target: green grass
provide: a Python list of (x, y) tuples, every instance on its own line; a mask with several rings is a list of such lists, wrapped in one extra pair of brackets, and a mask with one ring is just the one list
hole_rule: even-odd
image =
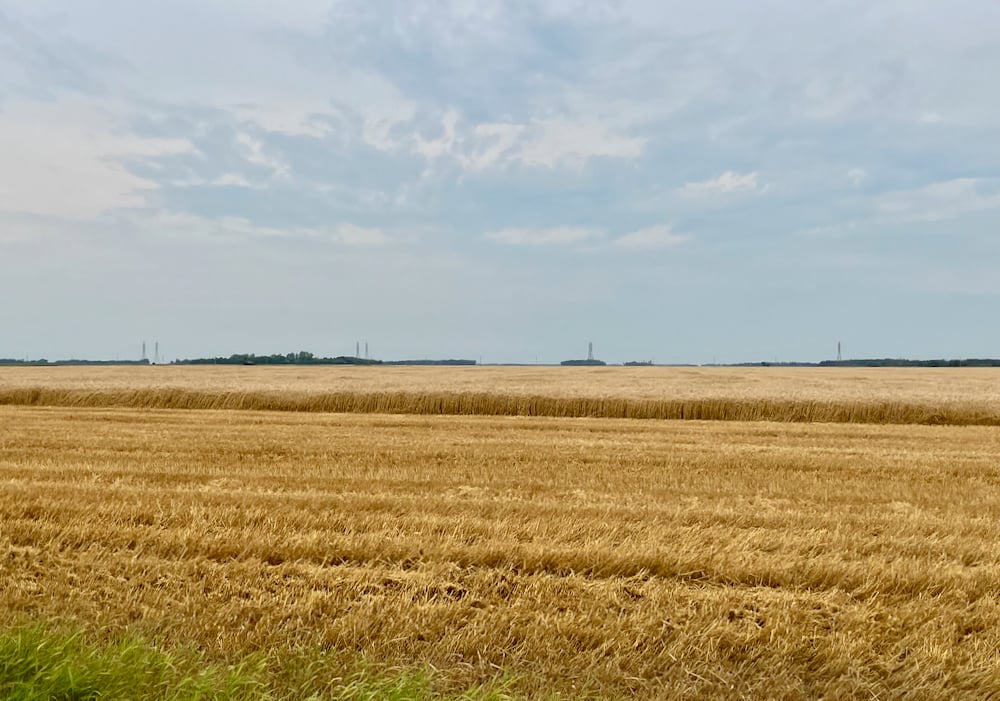
[(253, 655), (233, 665), (208, 662), (200, 652), (187, 648), (167, 651), (139, 638), (123, 638), (110, 642), (96, 642), (80, 632), (56, 632), (41, 625), (0, 631), (0, 699), (15, 701), (153, 700), (174, 701), (265, 701), (281, 699), (328, 699), (332, 701), (421, 700), (505, 701), (512, 698), (503, 683), (470, 689), (460, 694), (444, 695), (435, 691), (430, 675), (418, 669), (386, 675), (368, 671), (362, 667), (348, 674), (322, 663), (320, 656), (290, 674), (275, 675), (264, 655)]

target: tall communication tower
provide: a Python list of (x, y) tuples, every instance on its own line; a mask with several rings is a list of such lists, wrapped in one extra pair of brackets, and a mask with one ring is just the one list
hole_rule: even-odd
[(147, 359), (147, 351), (146, 342), (142, 340), (142, 346), (141, 361), (146, 361)]
[(369, 350), (368, 343), (366, 340), (365, 345), (365, 355), (364, 357), (366, 360), (369, 359)]
[(588, 346), (588, 361), (593, 361), (594, 357), (593, 356), (593, 343), (589, 341)]
[(838, 362), (842, 361), (842, 349), (841, 342), (838, 341), (837, 356), (837, 360)]
[(154, 344), (154, 364), (159, 364), (160, 362), (159, 344), (157, 340)]
[(360, 343), (358, 340), (356, 343), (356, 352), (355, 356), (356, 358), (360, 358)]

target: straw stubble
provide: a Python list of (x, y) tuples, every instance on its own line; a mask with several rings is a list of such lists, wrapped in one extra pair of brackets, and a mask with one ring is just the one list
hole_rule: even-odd
[(70, 620), (94, 630), (138, 632), (177, 645), (193, 642), (223, 660), (262, 650), (289, 657), (311, 648), (385, 667), (426, 665), (443, 688), (462, 688), (509, 673), (519, 694), (575, 696), (585, 688), (602, 697), (683, 695), (725, 697), (982, 696), (1000, 692), (995, 652), (1000, 642), (1000, 471), (997, 428), (629, 420), (486, 416), (403, 416), (243, 411), (0, 407), (0, 548), (4, 549), (0, 608), (5, 624), (41, 619)]

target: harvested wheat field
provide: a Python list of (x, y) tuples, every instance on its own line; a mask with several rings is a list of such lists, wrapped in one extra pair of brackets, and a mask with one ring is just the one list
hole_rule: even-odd
[[(381, 675), (422, 669), (433, 691), (456, 693), (479, 686), (526, 698), (989, 698), (1000, 694), (1000, 426), (970, 425), (643, 420), (552, 416), (436, 415), (146, 408), (128, 405), (129, 392), (338, 393), (352, 380), (360, 393), (449, 391), (500, 396), (532, 371), (489, 369), (481, 380), (465, 369), (449, 387), (446, 370), (332, 369), (305, 369), (121, 369), (3, 369), (0, 392), (39, 391), (34, 401), (0, 405), (0, 621), (7, 630), (39, 623), (80, 631), (92, 641), (137, 634), (165, 651), (195, 645), (211, 663), (229, 664), (260, 654), (274, 698), (334, 695), (333, 681), (362, 668)], [(827, 385), (835, 401), (888, 403), (937, 409), (935, 397), (993, 412), (993, 373), (887, 372), (888, 393), (877, 392), (879, 371), (850, 372), (838, 390), (834, 376), (807, 371), (802, 401), (821, 402)], [(687, 398), (728, 398), (706, 388), (728, 382), (748, 401), (795, 395), (795, 373), (700, 370)], [(684, 381), (664, 370), (643, 385), (643, 368), (623, 371), (624, 399), (666, 400)], [(571, 398), (590, 375), (566, 373), (532, 396)], [(613, 397), (614, 374), (595, 374), (589, 397)], [(60, 398), (99, 397), (96, 406), (36, 406)]]

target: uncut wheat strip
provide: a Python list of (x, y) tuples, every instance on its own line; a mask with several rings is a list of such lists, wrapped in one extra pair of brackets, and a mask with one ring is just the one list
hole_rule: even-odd
[(348, 392), (321, 393), (272, 391), (210, 392), (176, 389), (93, 390), (36, 387), (0, 389), (0, 405), (22, 406), (109, 407), (160, 409), (249, 410), (308, 412), (573, 417), (678, 420), (752, 421), (1000, 426), (1000, 412), (989, 406), (954, 402), (937, 405), (878, 400), (865, 401), (754, 399), (663, 399), (571, 398), (480, 393)]

